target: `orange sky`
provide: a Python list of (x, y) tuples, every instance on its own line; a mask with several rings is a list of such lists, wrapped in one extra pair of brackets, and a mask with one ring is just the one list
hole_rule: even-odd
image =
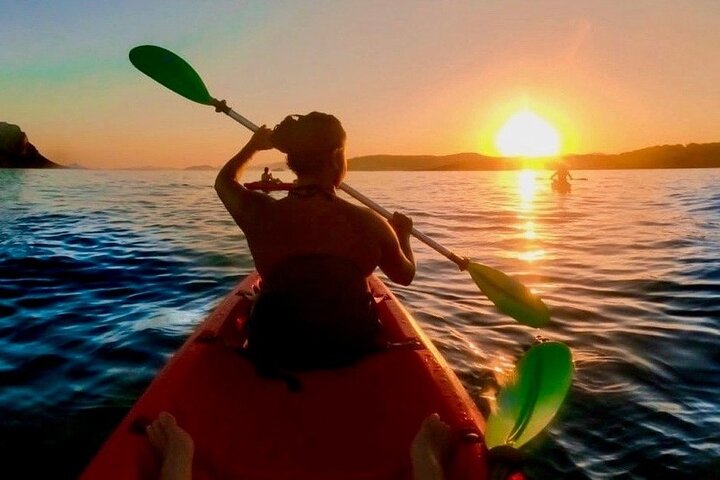
[[(348, 156), (371, 154), (447, 154), (471, 151), (497, 155), (494, 139), (504, 120), (517, 110), (529, 108), (559, 128), (564, 152), (619, 152), (656, 144), (720, 141), (720, 55), (720, 3), (712, 1), (582, 1), (414, 1), (214, 2), (211, 10), (196, 2), (152, 2), (124, 2), (111, 6), (94, 4), (102, 2), (14, 2), (0, 21), (0, 120), (19, 124), (45, 156), (62, 163), (78, 163), (91, 167), (220, 165), (249, 139), (249, 132), (210, 109), (184, 100), (136, 71), (127, 60), (128, 49), (140, 44), (160, 44), (180, 54), (197, 69), (214, 97), (225, 98), (235, 109), (258, 124), (279, 122), (286, 114), (320, 110), (338, 115), (349, 134)], [(279, 154), (265, 154), (258, 163), (282, 159)]]

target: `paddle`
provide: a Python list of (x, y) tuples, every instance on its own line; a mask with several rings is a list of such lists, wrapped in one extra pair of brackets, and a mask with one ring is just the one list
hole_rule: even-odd
[(523, 356), (516, 367), (510, 383), (504, 387), (498, 395), (498, 410), (489, 416), (486, 426), (485, 441), (488, 448), (507, 446), (518, 448), (525, 444), (546, 427), (558, 411), (568, 392), (572, 380), (573, 372), (572, 356), (569, 348), (560, 342), (546, 342), (534, 345)]
[[(452, 261), (462, 270), (467, 270), (478, 287), (496, 306), (502, 312), (531, 327), (541, 327), (548, 323), (550, 317), (549, 310), (542, 301), (517, 280), (487, 266), (471, 262), (467, 259), (460, 257), (413, 228), (412, 232), (414, 236)], [(214, 106), (217, 112), (224, 113), (254, 132), (260, 128), (227, 106), (226, 102), (211, 97), (201, 78), (187, 62), (172, 52), (161, 47), (149, 45), (134, 47), (129, 54), (130, 60), (135, 67), (164, 86), (188, 99), (201, 104)], [(388, 219), (393, 216), (385, 209), (343, 182), (338, 188)]]

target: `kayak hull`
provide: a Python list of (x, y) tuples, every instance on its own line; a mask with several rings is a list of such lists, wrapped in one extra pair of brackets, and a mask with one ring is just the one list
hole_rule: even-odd
[(236, 348), (244, 342), (243, 328), (251, 303), (245, 296), (259, 281), (257, 274), (252, 274), (230, 293), (165, 366), (92, 460), (80, 478), (84, 480), (158, 479), (159, 462), (140, 426), (164, 410), (171, 412), (195, 440), (193, 479), (227, 478), (288, 480), (307, 479), (411, 479), (412, 473), (409, 458), (409, 446), (423, 419), (436, 411), (462, 439), (452, 459), (447, 479), (488, 479), (487, 451), (482, 442), (484, 419), (459, 381), (413, 319), (381, 281), (373, 276), (370, 281), (387, 339), (399, 345), (368, 357), (349, 367), (298, 373), (301, 391), (291, 391), (285, 382), (259, 376), (251, 362), (237, 353)]
[(552, 187), (553, 191), (560, 193), (568, 193), (570, 192), (572, 187), (570, 183), (568, 182), (562, 182), (555, 180), (552, 183)]
[(255, 182), (251, 182), (243, 184), (245, 188), (252, 190), (260, 190), (265, 192), (278, 191), (286, 191), (291, 189), (295, 185), (291, 183), (277, 182), (266, 182), (259, 181)]

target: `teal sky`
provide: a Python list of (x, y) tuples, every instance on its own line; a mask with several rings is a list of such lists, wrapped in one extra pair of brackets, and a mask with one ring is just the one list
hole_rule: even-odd
[[(696, 0), (691, 2), (647, 1), (286, 1), (156, 2), (0, 1), (0, 120), (20, 125), (45, 156), (62, 163), (80, 163), (90, 167), (220, 165), (249, 139), (249, 132), (211, 110), (178, 97), (137, 72), (127, 60), (128, 50), (139, 44), (158, 44), (179, 53), (197, 69), (211, 92), (257, 123), (276, 124), (287, 114), (320, 110), (338, 115), (349, 134), (348, 156), (379, 153), (446, 154), (469, 151), (496, 154), (493, 140), (504, 120), (517, 110), (529, 108), (556, 126), (563, 140), (563, 152), (617, 152), (657, 144), (720, 141), (720, 55), (720, 2)], [(266, 154), (260, 162), (280, 159), (278, 155)]]

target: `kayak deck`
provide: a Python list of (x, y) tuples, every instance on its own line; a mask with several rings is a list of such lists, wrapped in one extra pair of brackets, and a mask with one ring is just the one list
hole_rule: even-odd
[(256, 182), (243, 183), (244, 187), (251, 190), (260, 190), (265, 192), (276, 191), (286, 191), (291, 189), (294, 185), (293, 183), (281, 182), (270, 182), (256, 181)]
[(463, 437), (452, 459), (448, 479), (488, 479), (486, 448), (482, 442), (483, 418), (458, 380), (409, 314), (379, 279), (371, 276), (370, 285), (376, 300), (387, 339), (402, 345), (371, 355), (351, 367), (298, 373), (302, 391), (292, 393), (285, 382), (259, 376), (251, 363), (234, 351), (243, 341), (243, 326), (251, 304), (244, 296), (260, 279), (253, 273), (230, 293), (165, 366), (88, 466), (80, 479), (158, 479), (159, 462), (146, 437), (137, 431), (137, 423), (156, 418), (160, 411), (170, 411), (195, 441), (193, 479), (230, 478), (267, 480), (328, 479), (410, 479), (412, 475), (409, 456), (410, 444), (424, 418), (435, 411)]

